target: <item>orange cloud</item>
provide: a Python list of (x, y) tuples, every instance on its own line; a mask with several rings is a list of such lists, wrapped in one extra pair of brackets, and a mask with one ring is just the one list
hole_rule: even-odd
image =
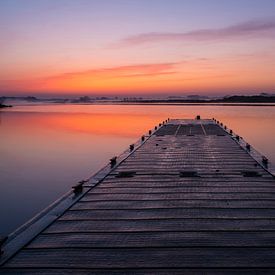
[(171, 62), (169, 63), (140, 64), (102, 68), (97, 68), (89, 70), (63, 73), (47, 77), (19, 80), (12, 80), (2, 81), (0, 85), (0, 89), (4, 89), (12, 86), (16, 89), (24, 89), (25, 86), (29, 90), (47, 90), (60, 91), (64, 90), (69, 91), (78, 90), (82, 91), (101, 90), (112, 90), (118, 88), (120, 89), (132, 87), (140, 88), (140, 84), (148, 81), (153, 78), (159, 78), (171, 75), (176, 74), (178, 69), (177, 67), (181, 62)]
[(76, 90), (86, 91), (95, 90), (109, 90), (111, 91), (115, 89), (132, 89), (129, 87), (134, 87), (138, 89), (152, 78), (164, 78), (168, 75), (177, 74), (177, 66), (181, 63), (173, 63), (142, 64), (135, 65), (122, 66), (94, 69), (82, 71), (66, 73), (61, 74), (35, 80), (36, 85), (44, 90), (69, 90), (67, 91)]
[(158, 63), (156, 64), (143, 64), (123, 66), (104, 68), (94, 69), (77, 72), (71, 72), (49, 77), (44, 80), (69, 79), (83, 77), (89, 77), (93, 78), (97, 77), (116, 78), (130, 77), (143, 76), (156, 76), (164, 74), (171, 74), (176, 72), (171, 70), (175, 68), (179, 63)]

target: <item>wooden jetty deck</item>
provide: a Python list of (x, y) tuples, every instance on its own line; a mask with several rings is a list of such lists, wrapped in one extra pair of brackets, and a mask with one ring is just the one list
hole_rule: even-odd
[(168, 120), (162, 123), (120, 156), (111, 160), (111, 164), (105, 167), (94, 176), (74, 187), (74, 192), (69, 192), (43, 212), (9, 236), (8, 240), (2, 245), (1, 272), (5, 274), (34, 274), (95, 273), (164, 274), (220, 274), (236, 272), (241, 273), (275, 273), (275, 181), (272, 168), (266, 159), (256, 152), (251, 146), (221, 123), (214, 120)]

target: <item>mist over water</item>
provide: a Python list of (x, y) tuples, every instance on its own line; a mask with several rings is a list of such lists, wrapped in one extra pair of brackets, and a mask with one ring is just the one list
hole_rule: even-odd
[(90, 176), (103, 166), (107, 164), (110, 158), (119, 154), (134, 142), (160, 122), (168, 118), (194, 118), (198, 113), (203, 118), (215, 118), (221, 121), (275, 163), (275, 147), (273, 146), (275, 134), (275, 107), (259, 106), (164, 106), (114, 105), (45, 105), (41, 106), (16, 106), (11, 109), (0, 111), (0, 211), (1, 224), (0, 234), (5, 235), (14, 230), (67, 191), (78, 181)]

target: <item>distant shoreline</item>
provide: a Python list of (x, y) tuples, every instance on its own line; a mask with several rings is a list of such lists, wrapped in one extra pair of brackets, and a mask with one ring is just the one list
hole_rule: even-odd
[(10, 105), (6, 105), (0, 104), (0, 109), (7, 108), (13, 107)]
[(135, 102), (96, 102), (92, 103), (64, 103), (66, 104), (55, 103), (53, 104), (62, 105), (128, 105), (155, 106), (266, 106), (275, 107), (275, 103), (225, 103), (171, 103), (167, 102), (155, 103)]
[[(89, 106), (96, 105), (127, 105), (132, 106), (130, 105), (141, 106), (222, 106), (224, 107), (229, 106), (233, 106), (262, 107), (275, 107), (275, 103), (168, 103), (170, 102), (163, 103), (165, 102), (159, 103), (153, 103), (131, 102), (115, 102), (107, 101), (106, 102), (102, 102), (80, 103), (70, 103), (48, 102), (40, 102), (33, 104), (34, 103), (16, 104), (15, 103), (14, 107), (18, 106), (42, 106), (59, 105), (64, 106), (68, 105), (83, 106), (85, 105)], [(14, 106), (6, 106), (8, 107), (12, 107)], [(5, 108), (7, 107), (2, 107)]]
[(190, 103), (184, 102), (180, 103), (162, 102), (103, 102), (96, 102), (94, 103), (70, 103), (73, 105), (134, 105), (163, 106), (270, 106), (275, 107), (275, 103), (224, 103), (206, 103), (208, 102), (200, 103)]
[[(76, 98), (41, 98), (26, 96), (28, 97), (2, 97), (2, 103), (4, 102), (9, 103), (15, 106), (21, 105), (27, 105), (31, 106), (59, 104), (60, 105), (70, 105), (68, 104), (77, 105), (142, 105), (169, 106), (268, 106), (272, 107), (275, 106), (275, 95), (259, 94), (261, 95), (243, 96), (236, 95), (213, 99), (207, 98), (208, 99), (199, 98), (199, 96), (193, 96), (193, 98), (177, 98), (145, 98), (127, 97), (121, 98), (103, 97), (97, 98), (95, 97), (83, 96)], [(0, 104), (0, 108), (10, 107), (12, 106)]]

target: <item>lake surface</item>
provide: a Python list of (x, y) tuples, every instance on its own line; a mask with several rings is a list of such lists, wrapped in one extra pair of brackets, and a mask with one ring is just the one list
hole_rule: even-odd
[(78, 181), (90, 176), (103, 166), (107, 164), (110, 158), (117, 155), (160, 122), (168, 118), (194, 118), (198, 113), (204, 118), (215, 118), (221, 121), (250, 143), (258, 150), (269, 158), (271, 162), (275, 163), (275, 107), (259, 106), (171, 106), (115, 105), (44, 105), (40, 106), (16, 106), (10, 109), (0, 110), (0, 216), (1, 222), (0, 235), (6, 235), (25, 222), (66, 192)]

